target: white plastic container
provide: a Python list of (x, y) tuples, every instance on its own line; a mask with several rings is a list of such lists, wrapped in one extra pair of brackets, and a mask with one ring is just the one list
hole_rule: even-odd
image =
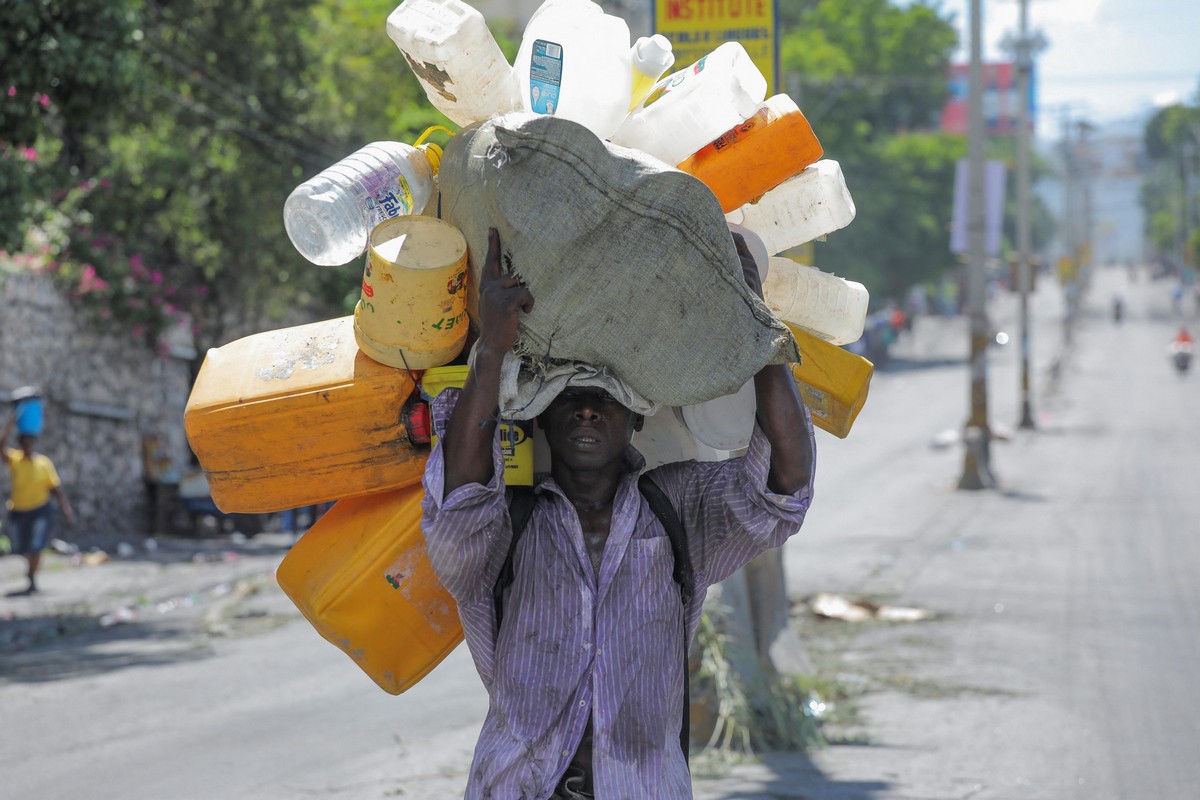
[(605, 14), (600, 6), (590, 0), (546, 0), (527, 24), (514, 66), (523, 108), (534, 113), (553, 115), (581, 123), (602, 139), (610, 137), (628, 113), (631, 94), (630, 34), (626, 22), (621, 18)]
[(634, 108), (612, 137), (613, 143), (643, 151), (673, 166), (678, 164), (731, 128), (753, 115), (766, 96), (767, 82), (739, 42), (726, 42), (695, 63), (660, 80), (642, 103)]
[(725, 215), (727, 221), (741, 225), (759, 235), (772, 255), (819, 238), (847, 226), (854, 218), (856, 210), (837, 161), (825, 159), (816, 162), (753, 201)]
[(753, 431), (756, 412), (756, 394), (753, 379), (744, 384), (738, 392), (698, 404), (686, 406), (681, 409), (683, 419), (689, 431), (699, 443), (720, 451), (735, 452), (748, 447)]
[(645, 457), (647, 470), (669, 463), (692, 460), (703, 460), (697, 448), (698, 443), (685, 424), (680, 409), (672, 407), (662, 407), (653, 415), (645, 417), (642, 430), (635, 433), (632, 440), (632, 446)]
[(291, 194), (284, 204), (284, 223), (288, 236), (300, 254), (313, 263), (326, 266), (345, 264), (364, 253), (371, 232), (375, 225), (393, 217), (419, 213), (429, 201), (434, 192), (434, 179), (441, 157), (441, 148), (435, 144), (411, 146), (400, 142), (380, 141), (369, 144), (300, 185)]
[(663, 74), (674, 65), (675, 58), (670, 40), (661, 34), (655, 34), (648, 37), (642, 36), (635, 42), (630, 51), (632, 70), (632, 89), (629, 110), (641, 104)]
[(864, 328), (869, 298), (869, 293), (862, 284), (844, 279), (813, 267), (799, 264), (787, 258), (773, 256), (770, 260), (770, 269), (763, 285), (765, 303), (782, 320), (805, 330), (822, 339), (838, 345), (854, 342), (861, 337)]
[(386, 28), (389, 36), (400, 50), (424, 89), (431, 104), (458, 125), (464, 126), (521, 108), (516, 77), (478, 10), (460, 0), (405, 0), (387, 17)]

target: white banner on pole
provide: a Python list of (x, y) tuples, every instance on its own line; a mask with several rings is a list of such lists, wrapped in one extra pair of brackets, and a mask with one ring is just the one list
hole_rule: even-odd
[[(1006, 169), (1004, 162), (997, 160), (986, 160), (984, 166), (984, 182), (985, 254), (994, 257), (999, 256), (1000, 251), (1005, 191)], [(968, 212), (967, 208), (968, 160), (964, 158), (958, 161), (956, 167), (951, 227), (950, 248), (954, 254), (969, 254)]]

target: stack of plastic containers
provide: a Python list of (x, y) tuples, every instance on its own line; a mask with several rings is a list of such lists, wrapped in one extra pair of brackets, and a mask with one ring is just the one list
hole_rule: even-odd
[[(429, 450), (428, 401), (442, 386), (457, 385), (465, 369), (457, 359), (470, 314), (456, 305), (466, 277), (450, 234), (420, 215), (436, 214), (441, 147), (422, 143), (428, 132), (413, 143), (373, 141), (298, 186), (284, 204), (284, 228), (298, 251), (313, 264), (339, 265), (360, 257), (370, 246), (356, 315), (247, 337), (209, 352), (190, 396), (184, 424), (219, 509), (228, 512), (270, 512), (337, 499), (336, 505), (295, 544), (278, 570), (279, 583), (321, 634), (347, 653), (383, 689), (398, 694), (417, 682), (463, 638), (454, 604), (429, 567), (419, 530), (422, 473)], [(460, 127), (519, 110), (571, 119), (612, 143), (641, 151), (698, 178), (712, 190), (730, 222), (744, 230), (761, 268), (767, 305), (792, 328), (805, 360), (792, 373), (817, 425), (844, 437), (865, 399), (872, 365), (837, 346), (861, 335), (868, 296), (863, 286), (774, 255), (848, 225), (855, 209), (836, 161), (821, 161), (822, 147), (796, 103), (782, 93), (766, 100), (767, 82), (741, 45), (727, 41), (693, 64), (676, 65), (669, 40), (658, 34), (631, 42), (628, 25), (590, 0), (546, 0), (529, 21), (514, 63), (508, 63), (479, 12), (461, 0), (403, 0), (386, 19), (386, 31), (435, 108)], [(739, 392), (687, 408), (662, 409), (635, 439), (653, 463), (689, 458), (720, 459), (747, 445), (754, 418), (753, 383)], [(539, 444), (512, 427), (512, 479), (526, 481)], [(439, 337), (386, 338), (425, 316), (434, 321)], [(438, 290), (419, 288), (419, 275)]]

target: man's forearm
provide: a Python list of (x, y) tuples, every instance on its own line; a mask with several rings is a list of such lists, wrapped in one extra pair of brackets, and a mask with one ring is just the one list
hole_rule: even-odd
[(777, 494), (792, 494), (807, 485), (811, 478), (813, 463), (812, 445), (799, 392), (786, 365), (766, 365), (754, 378), (757, 401), (757, 421), (771, 445), (771, 460), (767, 486)]
[(497, 423), (500, 374), (504, 353), (484, 347), (476, 350), (474, 361), (442, 438), (445, 473), (444, 489), (446, 496), (456, 488), (468, 483), (486, 484), (492, 479), (494, 470), (492, 452), (495, 431)]

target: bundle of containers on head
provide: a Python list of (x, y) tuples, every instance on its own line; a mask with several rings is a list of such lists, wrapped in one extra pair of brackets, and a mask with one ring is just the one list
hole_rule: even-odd
[[(466, 244), (460, 232), (435, 216), (440, 146), (424, 142), (429, 130), (413, 144), (374, 141), (297, 187), (283, 207), (286, 232), (298, 251), (314, 264), (338, 266), (366, 254), (360, 301), (353, 316), (252, 336), (209, 352), (190, 398), (185, 421), (193, 449), (208, 475), (213, 499), (223, 511), (260, 512), (340, 500), (289, 553), (278, 572), (280, 584), (321, 634), (353, 657), (383, 689), (399, 694), (418, 680), (463, 639), (452, 600), (428, 569), (419, 527), (420, 482), (428, 446), (419, 410), (441, 387), (461, 385), (466, 368), (452, 365), (466, 342)], [(861, 285), (775, 255), (848, 225), (855, 211), (837, 162), (821, 159), (822, 149), (797, 105), (783, 93), (766, 99), (767, 82), (739, 43), (729, 42), (675, 72), (670, 42), (660, 34), (631, 41), (627, 24), (589, 0), (546, 0), (527, 25), (514, 65), (508, 63), (478, 11), (460, 0), (405, 0), (387, 18), (386, 29), (435, 108), (460, 127), (514, 111), (551, 114), (577, 122), (615, 145), (635, 148), (700, 179), (713, 191), (729, 221), (756, 240), (767, 305), (793, 330), (805, 358), (791, 370), (817, 425), (844, 437), (865, 399), (871, 364), (837, 347), (861, 336), (868, 297)], [(657, 430), (670, 440), (672, 424), (688, 430), (715, 458), (746, 445), (753, 422), (753, 386), (742, 392), (662, 416)], [(505, 476), (513, 484), (530, 482), (528, 431), (508, 428)]]

